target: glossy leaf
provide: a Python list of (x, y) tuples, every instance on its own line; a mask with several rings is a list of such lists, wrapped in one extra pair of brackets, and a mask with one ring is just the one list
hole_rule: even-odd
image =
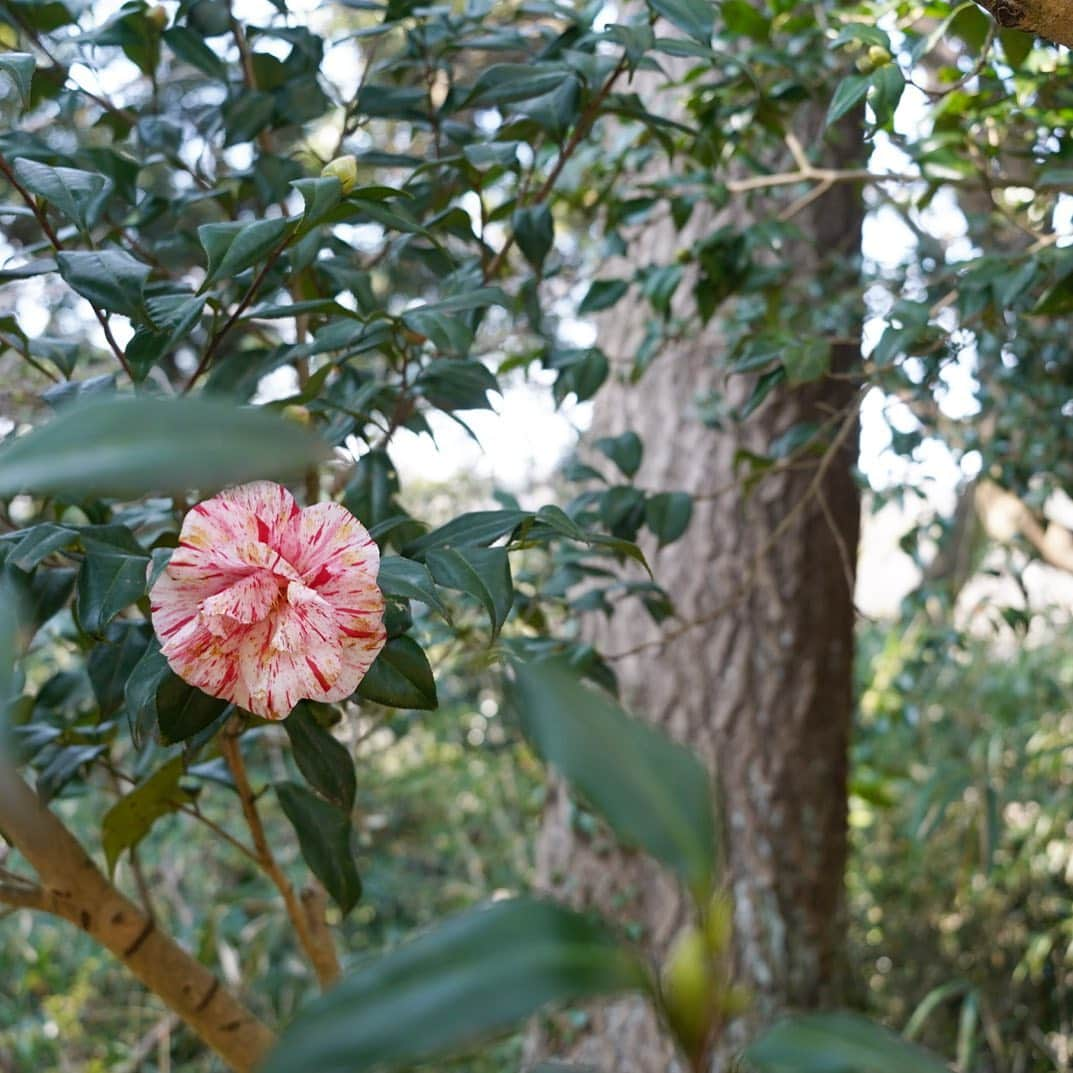
[(421, 563), (398, 556), (387, 556), (381, 559), (378, 584), (386, 595), (419, 600), (435, 610), (444, 617), (448, 617), (447, 609), (443, 603), (427, 566)]
[(394, 1070), (450, 1053), (518, 1023), (543, 1006), (628, 991), (650, 992), (651, 984), (645, 966), (602, 924), (551, 902), (518, 897), (473, 910), (443, 924), (360, 968), (302, 1011), (263, 1066), (261, 1073), (287, 1073), (302, 1068), (324, 1073), (363, 1073), (371, 1069)]
[(0, 53), (0, 73), (10, 78), (19, 97), (22, 107), (27, 107), (30, 102), (32, 83), (36, 62), (32, 54), (13, 52)]
[(682, 536), (688, 527), (693, 514), (693, 501), (691, 496), (684, 492), (665, 492), (649, 497), (645, 503), (645, 520), (648, 527), (656, 536), (661, 547), (674, 542)]
[(411, 542), (405, 549), (407, 555), (420, 556), (431, 549), (445, 547), (486, 546), (511, 533), (523, 522), (532, 517), (531, 512), (510, 509), (472, 512), (461, 516)]
[(80, 536), (85, 558), (78, 580), (78, 616), (83, 629), (91, 633), (98, 633), (121, 611), (146, 594), (148, 556), (124, 527), (113, 526), (97, 529), (91, 537), (88, 530)]
[(693, 39), (704, 45), (709, 44), (713, 33), (716, 5), (709, 0), (648, 0), (649, 5), (655, 13), (662, 16)]
[(747, 1049), (746, 1056), (750, 1065), (763, 1073), (947, 1073), (947, 1064), (920, 1047), (908, 1042), (869, 1020), (850, 1013), (808, 1015), (781, 1021)]
[(310, 785), (329, 801), (349, 812), (353, 806), (356, 792), (356, 780), (354, 760), (349, 751), (329, 730), (318, 722), (309, 704), (303, 702), (296, 706), (283, 724), (290, 741), (295, 763)]
[(595, 448), (612, 460), (624, 475), (628, 478), (635, 476), (640, 467), (643, 456), (643, 445), (641, 439), (635, 432), (627, 431), (617, 436), (597, 439), (594, 444)]
[(711, 782), (707, 771), (692, 752), (672, 742), (656, 729), (630, 716), (610, 696), (584, 685), (575, 672), (562, 663), (549, 662), (515, 665), (512, 693), (525, 735), (541, 757), (560, 772), (608, 822), (626, 843), (643, 848), (680, 874), (699, 902), (709, 895), (716, 876), (717, 831)]
[(348, 811), (317, 797), (302, 786), (292, 783), (282, 783), (274, 786), (281, 806), (296, 832), (303, 858), (345, 915), (360, 901), (362, 886), (354, 859), (352, 844), (352, 830)]
[(208, 286), (222, 278), (232, 278), (250, 267), (267, 259), (272, 252), (280, 246), (294, 224), (287, 217), (247, 222), (236, 222), (205, 224), (198, 229), (199, 238), (208, 258), (207, 273), (204, 286)]
[(19, 493), (134, 496), (156, 489), (168, 491), (195, 486), (203, 489), (251, 479), (300, 473), (324, 456), (327, 447), (305, 430), (266, 411), (239, 409), (219, 401), (115, 398), (88, 402), (65, 410), (47, 424), (0, 448), (0, 497)]
[(71, 287), (95, 306), (106, 311), (137, 319), (144, 314), (144, 288), (151, 272), (150, 267), (122, 250), (112, 248), (92, 251), (61, 251), (56, 254), (60, 274)]
[(492, 628), (493, 637), (497, 635), (511, 610), (514, 594), (508, 554), (505, 549), (465, 547), (459, 549), (449, 548), (431, 550), (427, 556), (428, 568), (438, 584), (475, 596), (488, 613)]
[(426, 655), (418, 644), (409, 636), (401, 636), (389, 640), (359, 686), (356, 694), (359, 698), (402, 709), (433, 710), (439, 705), (434, 677)]
[(73, 168), (53, 166), (28, 159), (19, 159), (13, 164), (16, 174), (23, 186), (49, 203), (75, 223), (84, 231), (88, 231), (99, 215), (104, 201), (113, 188), (113, 184), (106, 176)]

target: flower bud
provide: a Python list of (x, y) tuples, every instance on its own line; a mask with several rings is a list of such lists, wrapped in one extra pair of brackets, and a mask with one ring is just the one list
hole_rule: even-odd
[(166, 9), (159, 5), (155, 5), (147, 11), (146, 16), (159, 32), (163, 32), (167, 28), (168, 22), (168, 15)]
[(729, 949), (733, 927), (733, 903), (725, 892), (719, 891), (714, 894), (709, 902), (705, 924), (705, 932), (710, 954), (714, 957), (721, 955)]
[(746, 986), (738, 984), (732, 984), (723, 993), (718, 996), (718, 1008), (723, 1017), (727, 1020), (740, 1016), (750, 1008), (753, 1002), (753, 994)]
[(323, 177), (334, 177), (340, 182), (344, 196), (349, 193), (356, 187), (358, 175), (358, 167), (356, 158), (352, 155), (344, 155), (333, 160), (323, 168), (321, 173)]
[(293, 404), (283, 408), (280, 415), (285, 419), (306, 426), (310, 425), (312, 419), (311, 414), (307, 407), (301, 405)]
[(672, 946), (662, 970), (662, 993), (664, 1008), (673, 1031), (686, 1052), (692, 1056), (701, 1052), (717, 1016), (717, 982), (715, 970), (705, 933), (695, 926), (687, 926), (679, 933)]

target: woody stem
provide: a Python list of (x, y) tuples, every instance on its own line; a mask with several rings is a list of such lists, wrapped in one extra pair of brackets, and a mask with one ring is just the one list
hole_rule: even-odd
[(300, 945), (314, 970), (322, 989), (326, 989), (338, 981), (341, 971), (331, 935), (323, 919), (314, 919), (318, 915), (323, 916), (323, 900), (315, 898), (300, 899), (276, 860), (269, 846), (238, 741), (243, 729), (240, 717), (236, 716), (221, 734), (221, 751), (236, 785), (244, 817), (252, 838), (255, 854), (261, 868), (278, 889)]

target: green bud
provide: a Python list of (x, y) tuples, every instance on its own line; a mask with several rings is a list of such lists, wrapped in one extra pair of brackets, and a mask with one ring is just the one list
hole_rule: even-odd
[(322, 169), (322, 177), (334, 177), (340, 182), (344, 196), (349, 193), (356, 187), (358, 175), (358, 166), (356, 158), (352, 155), (344, 155), (333, 160)]
[(720, 1013), (728, 1020), (739, 1016), (746, 1012), (753, 1004), (753, 995), (750, 989), (743, 985), (733, 983), (718, 998), (718, 1005)]
[(721, 955), (729, 949), (733, 928), (733, 904), (730, 898), (725, 892), (719, 891), (714, 894), (709, 902), (705, 924), (705, 930), (709, 951), (713, 957)]
[(717, 1016), (717, 981), (713, 963), (705, 933), (693, 925), (683, 928), (675, 940), (662, 969), (662, 993), (664, 1008), (673, 1031), (686, 1052), (693, 1057), (701, 1051)]

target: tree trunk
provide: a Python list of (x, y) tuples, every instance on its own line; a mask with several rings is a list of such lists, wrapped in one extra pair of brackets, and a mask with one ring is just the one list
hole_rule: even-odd
[[(742, 376), (728, 382), (717, 364), (723, 337), (716, 317), (703, 332), (662, 353), (638, 385), (610, 384), (598, 399), (593, 434), (639, 433), (646, 451), (637, 483), (648, 490), (686, 490), (698, 497), (691, 526), (681, 540), (649, 558), (681, 621), (663, 624), (665, 642), (635, 604), (592, 626), (591, 637), (605, 655), (640, 650), (615, 660), (625, 703), (698, 751), (718, 777), (726, 831), (726, 880), (735, 902), (736, 977), (754, 991), (753, 1009), (731, 1027), (716, 1056), (715, 1068), (725, 1068), (748, 1035), (786, 1010), (837, 1004), (843, 983), (847, 752), (853, 708), (853, 593), (860, 504), (853, 473), (857, 452), (857, 388), (845, 375), (774, 393), (744, 425), (715, 431), (696, 419), (692, 403), (705, 392), (748, 389)], [(644, 945), (660, 959), (691, 910), (669, 873), (645, 858), (578, 830), (568, 792), (561, 784), (552, 789), (537, 852), (540, 883), (576, 905), (593, 906), (640, 927)], [(549, 1053), (611, 1073), (665, 1073), (675, 1067), (674, 1053), (653, 1014), (639, 1001), (622, 1000), (593, 1011), (583, 1030), (535, 1029), (529, 1050), (532, 1057)], [(793, 261), (818, 302), (857, 282), (854, 264), (860, 245), (862, 202), (859, 187), (842, 183), (794, 217), (806, 238), (783, 254)], [(735, 481), (736, 453), (743, 448), (765, 455), (774, 438), (802, 421), (831, 422), (826, 452), (766, 477), (749, 495)], [(661, 262), (721, 224), (749, 225), (740, 201), (732, 214), (697, 213), (686, 234), (663, 222), (638, 235), (629, 250), (632, 265)], [(601, 325), (600, 344), (614, 361), (629, 363), (644, 331), (644, 309), (622, 309)], [(860, 117), (830, 134), (823, 165), (859, 167)], [(858, 358), (858, 346), (842, 342), (835, 346), (832, 371), (846, 373)], [(818, 141), (819, 116), (805, 122)]]

